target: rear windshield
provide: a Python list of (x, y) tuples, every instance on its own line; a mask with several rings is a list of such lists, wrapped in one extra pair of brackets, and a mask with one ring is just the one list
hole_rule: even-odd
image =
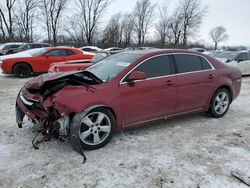
[(138, 59), (144, 55), (140, 54), (124, 53), (123, 53), (119, 53), (108, 57), (107, 58), (100, 61), (89, 68), (86, 70), (92, 73), (104, 82), (113, 78), (120, 73), (120, 72)]

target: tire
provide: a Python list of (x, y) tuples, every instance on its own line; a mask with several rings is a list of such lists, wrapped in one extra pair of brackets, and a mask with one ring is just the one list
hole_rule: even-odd
[(224, 116), (227, 112), (230, 106), (231, 100), (231, 96), (228, 90), (224, 88), (219, 88), (214, 94), (212, 98), (210, 103), (210, 107), (208, 111), (208, 115), (215, 118), (219, 118)]
[(87, 113), (83, 112), (75, 115), (70, 126), (70, 139), (73, 149), (74, 149), (80, 153), (82, 153), (81, 149), (89, 150), (93, 150), (98, 149), (102, 147), (108, 143), (111, 139), (113, 135), (114, 131), (115, 124), (115, 120), (114, 116), (111, 111), (105, 108), (96, 108)]
[(9, 51), (7, 51), (6, 55), (13, 54), (13, 51), (11, 50)]
[(31, 76), (32, 71), (30, 65), (29, 65), (25, 63), (19, 63), (15, 65), (13, 69), (13, 73), (14, 73), (16, 77), (21, 78), (25, 78)]

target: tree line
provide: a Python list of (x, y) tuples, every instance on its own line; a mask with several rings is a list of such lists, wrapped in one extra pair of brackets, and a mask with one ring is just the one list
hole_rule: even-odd
[[(112, 0), (74, 0), (74, 4), (69, 0), (1, 0), (0, 9), (0, 34), (1, 38), (0, 42), (19, 41), (32, 42), (38, 40), (43, 37), (45, 41), (54, 45), (63, 44), (68, 44), (76, 46), (89, 45), (97, 45), (103, 47), (114, 46), (125, 47), (133, 45), (137, 45), (141, 46), (145, 45), (156, 44), (160, 47), (166, 47), (187, 48), (190, 37), (196, 36), (198, 32), (208, 8), (201, 0), (180, 0), (174, 10), (170, 10), (169, 5), (169, 0), (165, 0), (161, 3), (152, 3), (151, 0), (137, 0), (135, 7), (131, 11), (124, 14), (118, 13), (113, 15), (106, 25), (102, 22), (108, 7), (112, 2)], [(214, 43), (216, 49), (219, 42), (226, 40), (228, 36), (224, 27), (220, 26), (211, 30), (209, 34)], [(153, 34), (149, 35), (150, 32), (154, 32)], [(148, 36), (152, 36), (149, 40)]]

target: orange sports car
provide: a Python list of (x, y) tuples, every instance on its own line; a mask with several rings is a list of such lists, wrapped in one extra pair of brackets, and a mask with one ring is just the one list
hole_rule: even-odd
[(8, 55), (0, 57), (0, 66), (4, 74), (15, 74), (15, 76), (20, 77), (26, 77), (30, 76), (35, 73), (39, 73), (48, 72), (48, 70), (51, 64), (54, 63), (71, 60), (87, 59), (91, 59), (94, 55), (93, 53), (85, 52), (75, 48), (61, 47), (51, 47), (47, 48), (42, 48), (30, 50), (23, 52), (21, 52), (16, 54)]

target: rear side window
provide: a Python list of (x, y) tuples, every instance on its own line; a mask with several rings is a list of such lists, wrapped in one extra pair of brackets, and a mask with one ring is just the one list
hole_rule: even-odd
[(96, 51), (94, 49), (88, 48), (84, 48), (82, 50), (87, 52)]
[(178, 73), (182, 73), (193, 72), (202, 70), (211, 69), (211, 67), (207, 61), (205, 59), (198, 56), (186, 54), (175, 54), (177, 55), (173, 55), (174, 59), (175, 60), (178, 71)]
[(200, 57), (202, 63), (203, 69), (204, 70), (212, 69), (211, 65), (206, 61), (208, 60), (206, 60), (202, 57)]
[(70, 50), (65, 50), (67, 55), (68, 56), (76, 54), (74, 53), (76, 52), (74, 52)]
[(67, 56), (67, 54), (65, 50), (51, 50), (51, 51), (47, 53), (51, 56)]
[(141, 71), (145, 73), (147, 78), (151, 78), (163, 76), (170, 75), (173, 73), (172, 65), (170, 60), (170, 56), (169, 55), (166, 55), (162, 56), (154, 57), (144, 62), (135, 69), (134, 71)]

